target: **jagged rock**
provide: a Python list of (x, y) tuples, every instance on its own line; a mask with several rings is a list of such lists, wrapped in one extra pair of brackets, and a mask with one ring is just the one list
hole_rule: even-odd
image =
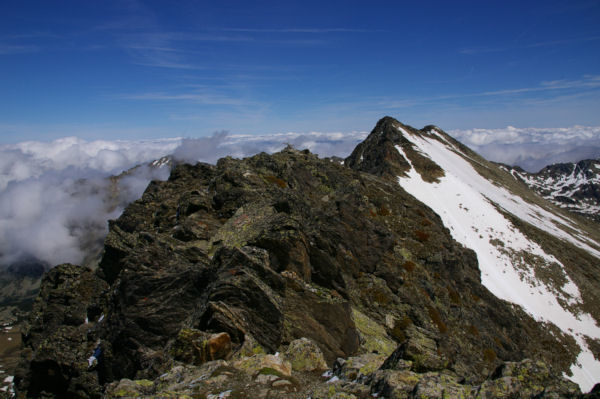
[(328, 368), (321, 350), (313, 341), (305, 338), (302, 338), (297, 340), (292, 341), (284, 353), (285, 358), (290, 362), (294, 371), (322, 371)]
[(420, 373), (424, 372), (441, 370), (448, 367), (448, 361), (441, 356), (439, 352), (438, 346), (434, 338), (435, 336), (424, 329), (414, 326), (410, 326), (405, 333), (408, 338), (388, 357), (382, 366), (382, 369), (404, 369), (406, 364), (404, 361), (410, 361), (412, 370)]
[(310, 397), (314, 399), (361, 399), (370, 397), (368, 388), (363, 385), (350, 382), (338, 381), (319, 386), (310, 393)]
[(369, 375), (381, 367), (386, 358), (384, 355), (372, 353), (368, 353), (358, 356), (350, 357), (346, 359), (338, 358), (334, 364), (333, 369), (333, 374), (345, 380), (353, 381), (357, 379), (361, 381)]
[(564, 398), (575, 397), (580, 393), (577, 385), (563, 378), (556, 378), (550, 371), (547, 365), (542, 362), (527, 359), (520, 362), (508, 362), (498, 367), (490, 377), (479, 387), (476, 397), (484, 399), (491, 398), (528, 398), (535, 397)]
[(105, 282), (96, 276), (92, 270), (69, 264), (64, 264), (55, 267), (44, 275), (40, 292), (32, 310), (29, 327), (22, 333), (27, 362), (22, 369), (17, 370), (16, 383), (21, 385), (28, 392), (28, 396), (33, 397), (52, 395), (59, 397), (88, 395), (90, 397), (100, 397), (100, 387), (97, 374), (91, 370), (94, 360), (93, 356), (99, 346), (95, 329), (101, 310), (104, 306), (99, 299), (108, 286)]
[(385, 357), (391, 354), (396, 347), (396, 343), (389, 337), (385, 328), (382, 324), (376, 322), (355, 308), (353, 308), (353, 319), (359, 334), (360, 344), (360, 349), (365, 352), (370, 353), (375, 353), (380, 354)]
[(372, 375), (371, 389), (373, 393), (377, 395), (377, 397), (383, 397), (393, 399), (410, 398), (415, 387), (418, 383), (420, 379), (419, 374), (406, 370), (379, 370)]
[(472, 387), (468, 385), (461, 385), (459, 382), (459, 378), (454, 375), (449, 373), (433, 372), (428, 372), (421, 376), (412, 393), (413, 397), (417, 398), (454, 399), (459, 399), (469, 397), (471, 393)]
[(153, 382), (148, 380), (137, 380), (133, 381), (128, 379), (123, 379), (118, 382), (110, 385), (104, 397), (108, 399), (117, 398), (125, 398), (146, 397), (154, 394), (156, 390)]
[[(16, 386), (21, 394), (37, 397), (97, 397), (105, 385), (113, 395), (123, 378), (122, 389), (134, 389), (139, 381), (153, 381), (155, 393), (138, 392), (142, 395), (217, 395), (231, 390), (231, 397), (247, 391), (258, 397), (307, 397), (309, 392), (338, 395), (370, 396), (371, 385), (404, 392), (423, 380), (420, 389), (433, 392), (442, 375), (455, 375), (448, 384), (460, 381), (466, 386), (479, 386), (498, 365), (528, 356), (549, 363), (554, 374), (567, 369), (576, 355), (566, 338), (538, 323), (522, 311), (498, 299), (482, 286), (475, 253), (454, 241), (438, 215), (401, 189), (397, 182), (319, 158), (309, 152), (289, 148), (273, 155), (261, 154), (242, 160), (223, 158), (214, 165), (175, 165), (168, 182), (151, 182), (141, 199), (129, 205), (118, 219), (110, 223), (104, 254), (97, 273), (74, 266), (54, 268), (43, 281), (38, 306), (34, 311), (28, 342), (30, 352)], [(340, 357), (349, 364), (335, 376), (342, 382), (326, 384), (316, 373), (305, 370), (272, 353), (304, 337), (315, 343), (329, 367)], [(360, 150), (386, 139), (388, 122), (382, 121)], [(225, 332), (231, 341), (231, 358), (226, 343), (212, 348), (207, 338)], [(369, 151), (370, 170), (393, 154), (385, 149), (380, 153)], [(440, 174), (421, 154), (419, 168), (433, 180)], [(43, 342), (61, 349), (59, 356), (40, 349)], [(319, 354), (305, 347), (320, 369), (324, 367)], [(386, 369), (371, 372), (389, 354)], [(66, 287), (90, 287), (81, 294)], [(388, 173), (402, 171), (400, 160)], [(360, 165), (358, 151), (349, 164)], [(349, 381), (355, 374), (363, 383)], [(51, 369), (59, 378), (48, 378)], [(87, 310), (90, 326), (84, 323)], [(62, 283), (58, 276), (69, 275)]]
[(527, 360), (519, 362), (507, 362), (498, 367), (491, 376), (478, 386), (467, 384), (452, 371), (446, 370), (435, 372), (416, 373), (407, 369), (400, 370), (382, 369), (375, 372), (371, 377), (371, 383), (372, 391), (378, 395), (388, 398), (480, 398), (484, 399), (499, 398), (574, 398), (580, 395), (578, 387), (573, 383), (552, 373), (544, 363)]
[(227, 333), (213, 334), (211, 335), (195, 329), (182, 329), (179, 333), (171, 349), (174, 359), (188, 363), (198, 365), (212, 360), (225, 359), (231, 354), (231, 339)]
[(282, 357), (284, 356), (264, 354), (259, 354), (251, 357), (242, 359), (232, 363), (235, 368), (243, 370), (247, 373), (256, 377), (261, 374), (271, 374), (281, 376), (291, 376), (292, 371), (292, 367), (291, 363)]

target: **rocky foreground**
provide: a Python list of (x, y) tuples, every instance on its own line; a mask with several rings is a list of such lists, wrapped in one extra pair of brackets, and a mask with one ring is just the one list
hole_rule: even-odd
[(320, 159), (311, 153), (288, 148), (273, 155), (261, 154), (242, 160), (223, 158), (215, 166), (204, 164), (175, 166), (167, 182), (151, 182), (141, 199), (131, 204), (118, 220), (111, 222), (103, 257), (98, 270), (68, 264), (55, 267), (45, 275), (23, 338), (25, 355), (14, 382), (18, 397), (50, 398), (153, 397), (230, 398), (505, 397), (580, 397), (578, 386), (562, 377), (579, 352), (572, 339), (551, 325), (540, 324), (518, 308), (493, 296), (481, 283), (476, 255), (453, 240), (437, 215), (391, 180), (351, 169), (332, 159)]

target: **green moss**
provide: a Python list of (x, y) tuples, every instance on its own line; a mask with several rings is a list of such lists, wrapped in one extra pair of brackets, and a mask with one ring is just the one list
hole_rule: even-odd
[(353, 307), (352, 310), (352, 317), (359, 333), (362, 339), (361, 342), (362, 342), (361, 346), (365, 352), (375, 352), (383, 355), (388, 356), (396, 349), (396, 342), (389, 338), (384, 327), (368, 317)]
[(333, 396), (334, 394), (335, 396), (336, 390), (334, 385), (330, 385), (328, 389), (328, 393), (329, 397)]
[(379, 368), (380, 364), (378, 363), (367, 363), (367, 364), (359, 369), (359, 373), (365, 376), (375, 371)]
[(135, 384), (144, 387), (151, 387), (155, 384), (151, 381), (146, 379), (141, 379), (143, 380), (134, 380)]
[(273, 375), (282, 378), (283, 378), (287, 377), (280, 372), (279, 371), (269, 367), (262, 367), (257, 374), (258, 375)]
[(399, 250), (396, 246), (395, 250), (406, 260), (410, 260), (412, 258), (412, 254), (411, 253), (407, 248), (403, 247), (399, 248)]
[(140, 395), (140, 393), (136, 391), (132, 391), (125, 389), (121, 389), (114, 393), (115, 398), (116, 397), (125, 397), (123, 398), (130, 397), (139, 397)]

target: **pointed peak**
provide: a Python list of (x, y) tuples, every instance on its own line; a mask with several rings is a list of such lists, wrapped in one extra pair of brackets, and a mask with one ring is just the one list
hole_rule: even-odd
[(379, 129), (383, 129), (389, 126), (393, 126), (397, 124), (400, 124), (400, 122), (394, 118), (389, 116), (385, 116), (378, 121), (374, 129), (375, 130)]
[(389, 116), (385, 116), (378, 121), (372, 132), (373, 133), (392, 131), (398, 131), (400, 127), (405, 130), (415, 131), (416, 132), (417, 130), (410, 126), (402, 123), (394, 118)]
[(405, 139), (404, 136), (408, 135), (432, 137), (438, 139), (439, 137), (434, 136), (446, 135), (444, 131), (435, 125), (427, 125), (422, 129), (418, 129), (403, 123), (394, 118), (389, 116), (385, 116), (379, 120), (370, 134), (367, 140), (371, 139), (371, 136), (376, 136), (379, 143), (382, 139), (387, 140), (391, 140), (398, 144)]
[[(378, 121), (375, 127), (367, 138), (357, 146), (350, 156), (345, 160), (345, 164), (353, 169), (359, 170), (394, 180), (399, 176), (403, 175), (411, 169), (413, 164), (424, 177), (426, 181), (435, 181), (444, 174), (442, 169), (426, 156), (415, 151), (411, 142), (410, 136), (425, 136), (439, 138), (439, 131), (431, 133), (424, 130), (419, 130), (404, 124), (392, 117), (386, 116)], [(403, 149), (402, 153), (398, 150), (399, 146)], [(405, 158), (406, 154), (410, 159)]]

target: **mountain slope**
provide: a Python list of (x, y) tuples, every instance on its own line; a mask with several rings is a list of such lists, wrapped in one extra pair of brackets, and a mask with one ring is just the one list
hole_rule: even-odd
[[(439, 216), (397, 184), (396, 180), (358, 171), (312, 154), (288, 148), (274, 155), (261, 154), (241, 160), (222, 158), (217, 164), (175, 165), (168, 181), (150, 183), (142, 198), (129, 205), (119, 218), (111, 223), (98, 271), (74, 265), (59, 265), (45, 275), (24, 338), (26, 358), (15, 379), (19, 392), (33, 397), (169, 396), (219, 397), (221, 392), (243, 397), (329, 398), (338, 393), (338, 397), (433, 397), (452, 392), (468, 397), (492, 397), (509, 382), (512, 394), (527, 397), (548, 392), (560, 397), (575, 397), (578, 388), (559, 377), (577, 358), (576, 340), (552, 325), (539, 323), (521, 309), (499, 299), (483, 286), (475, 252), (455, 241)], [(276, 353), (289, 353), (306, 337), (318, 347), (307, 355), (321, 357), (336, 375), (327, 384), (318, 374), (306, 372), (306, 361), (286, 365)], [(412, 161), (439, 180), (441, 170), (420, 153)]]
[(569, 216), (520, 187), (509, 173), (482, 158), (432, 125), (418, 131), (391, 118), (384, 118), (378, 124), (369, 137), (359, 145), (346, 161), (347, 165), (357, 170), (377, 171), (388, 179), (397, 181), (404, 189), (429, 206), (439, 215), (455, 240), (476, 251), (483, 285), (498, 297), (517, 304), (538, 320), (552, 323), (574, 338), (581, 350), (576, 363), (571, 366), (572, 378), (585, 389), (591, 388), (600, 373), (599, 351), (600, 333), (600, 299), (598, 295), (599, 280), (600, 237), (594, 226), (572, 220)]
[(600, 222), (600, 160), (583, 160), (576, 163), (563, 163), (550, 165), (545, 167), (537, 173), (529, 173), (517, 167), (502, 166), (517, 179), (522, 181), (541, 196), (558, 206), (593, 220)]

